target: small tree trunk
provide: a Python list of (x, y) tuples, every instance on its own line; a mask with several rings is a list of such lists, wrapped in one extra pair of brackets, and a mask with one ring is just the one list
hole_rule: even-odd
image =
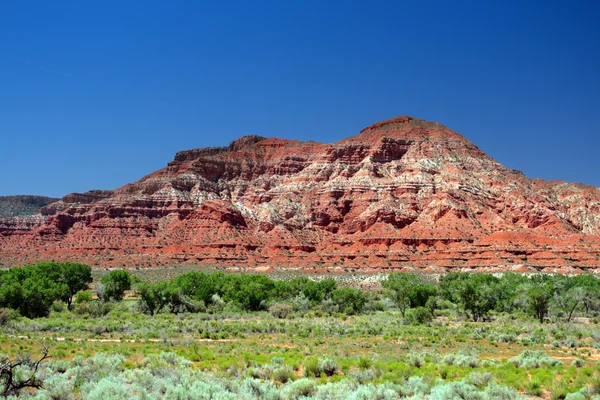
[(574, 312), (579, 303), (580, 302), (576, 302), (570, 311), (568, 315), (567, 323), (568, 322), (570, 322), (572, 318)]

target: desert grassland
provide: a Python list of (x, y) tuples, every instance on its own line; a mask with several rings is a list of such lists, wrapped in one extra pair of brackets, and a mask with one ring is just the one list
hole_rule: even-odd
[[(150, 316), (140, 293), (143, 282), (149, 282), (157, 290), (168, 290), (159, 283), (193, 270), (133, 270), (134, 282), (121, 301), (97, 299), (108, 271), (95, 269), (92, 290), (75, 295), (72, 311), (61, 300), (53, 303), (47, 316), (29, 319), (10, 309), (0, 325), (0, 352), (11, 360), (36, 359), (47, 349), (50, 359), (45, 361), (37, 374), (43, 385), (39, 390), (23, 389), (18, 396), (25, 398), (52, 399), (117, 399), (121, 398), (212, 399), (483, 399), (507, 399), (534, 398), (575, 400), (600, 398), (600, 329), (597, 318), (596, 289), (589, 288), (586, 311), (582, 305), (568, 322), (558, 297), (545, 323), (541, 323), (523, 306), (494, 306), (475, 322), (462, 304), (442, 299), (444, 287), (437, 285), (432, 277), (413, 277), (425, 287), (436, 286), (436, 292), (423, 291), (436, 302), (425, 320), (418, 317), (426, 307), (400, 308), (401, 299), (393, 297), (394, 289), (373, 286), (371, 277), (359, 274), (339, 276), (337, 286), (360, 286), (363, 279), (369, 283), (359, 310), (332, 303), (326, 299), (311, 303), (304, 297), (268, 301), (289, 306), (281, 309), (261, 305), (259, 310), (250, 311), (233, 302), (221, 301), (183, 303), (174, 311), (166, 307)], [(276, 280), (292, 280), (305, 275), (286, 273), (268, 275)], [(444, 288), (464, 291), (464, 287), (448, 285)], [(582, 280), (577, 283), (595, 285), (595, 281)], [(514, 275), (508, 282), (524, 282)], [(26, 368), (20, 372), (25, 378), (30, 371)], [(557, 278), (555, 286), (568, 282)], [(513, 304), (520, 304), (521, 297), (516, 296)], [(499, 285), (504, 281), (491, 281), (490, 285)]]
[[(441, 315), (429, 326), (404, 325), (400, 314), (397, 310), (374, 311), (359, 315), (317, 316), (313, 313), (279, 320), (266, 312), (225, 312), (219, 315), (182, 313), (178, 315), (164, 313), (151, 317), (133, 311), (137, 300), (130, 297), (100, 318), (78, 315), (66, 310), (60, 312), (52, 311), (48, 318), (31, 320), (19, 317), (1, 331), (0, 342), (2, 352), (14, 357), (23, 353), (40, 354), (42, 346), (48, 346), (53, 361), (91, 358), (101, 353), (123, 356), (122, 369), (133, 369), (149, 354), (173, 353), (192, 362), (189, 368), (206, 371), (222, 378), (237, 378), (248, 376), (281, 384), (306, 376), (313, 378), (320, 384), (348, 379), (362, 383), (406, 382), (410, 377), (421, 377), (429, 386), (437, 380), (470, 382), (485, 386), (491, 380), (518, 390), (521, 394), (549, 398), (562, 398), (569, 393), (600, 384), (596, 364), (600, 356), (595, 346), (600, 338), (600, 330), (596, 324), (573, 323), (540, 325), (534, 322), (498, 315), (493, 322), (454, 321)], [(543, 365), (537, 368), (516, 367), (510, 360), (527, 350), (540, 350), (563, 363), (556, 366)], [(312, 373), (306, 369), (320, 359), (331, 359), (336, 366), (333, 374)], [(451, 363), (449, 355), (464, 354), (465, 361)], [(278, 372), (280, 365), (290, 366)], [(582, 364), (574, 365), (575, 360), (583, 360)]]

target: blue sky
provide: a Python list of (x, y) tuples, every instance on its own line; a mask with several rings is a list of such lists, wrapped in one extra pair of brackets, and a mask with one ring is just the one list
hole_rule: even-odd
[(332, 142), (354, 134), (371, 123), (399, 115), (410, 115), (442, 123), (461, 133), (501, 163), (535, 177), (576, 181), (600, 186), (600, 74), (600, 7), (596, 1), (531, 2), (515, 1), (355, 1), (127, 1), (51, 1), (3, 0), (0, 4), (0, 171), (0, 195), (21, 194), (63, 195), (70, 192), (116, 188), (164, 166), (180, 150), (225, 144), (246, 134)]

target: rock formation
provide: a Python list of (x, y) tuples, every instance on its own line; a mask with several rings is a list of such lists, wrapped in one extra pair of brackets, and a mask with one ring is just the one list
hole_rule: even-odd
[(0, 264), (19, 265), (41, 260), (70, 260), (111, 267), (133, 267), (191, 265), (254, 268), (287, 268), (321, 272), (350, 270), (377, 271), (412, 269), (439, 271), (472, 269), (486, 271), (545, 271), (571, 273), (600, 268), (600, 189), (592, 186), (527, 178), (520, 172), (504, 167), (459, 134), (442, 125), (404, 116), (377, 123), (362, 130), (359, 134), (332, 144), (247, 136), (233, 142), (228, 147), (206, 148), (179, 152), (166, 167), (114, 191), (96, 191), (70, 195), (41, 209), (35, 217), (0, 219)]

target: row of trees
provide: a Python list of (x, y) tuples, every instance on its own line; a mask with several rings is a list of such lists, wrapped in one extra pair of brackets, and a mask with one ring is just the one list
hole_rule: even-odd
[(367, 300), (366, 293), (356, 289), (344, 288), (338, 288), (334, 279), (326, 279), (318, 282), (305, 278), (296, 278), (289, 281), (279, 281), (270, 279), (263, 275), (235, 274), (190, 272), (168, 281), (164, 281), (153, 284), (142, 283), (137, 286), (137, 292), (139, 296), (142, 310), (152, 315), (166, 309), (174, 313), (185, 311), (192, 311), (224, 303), (233, 304), (246, 311), (254, 311), (265, 309), (272, 303), (290, 300), (299, 296), (305, 298), (308, 306), (314, 306), (321, 303), (325, 300), (332, 302), (339, 310), (352, 314), (361, 312), (363, 307)]
[[(430, 276), (406, 273), (392, 273), (382, 283), (385, 291), (381, 293), (369, 293), (356, 289), (338, 288), (334, 279), (327, 279), (317, 282), (307, 278), (297, 278), (287, 281), (273, 280), (263, 275), (190, 272), (172, 279), (152, 284), (141, 282), (124, 270), (116, 270), (104, 276), (97, 287), (98, 300), (105, 302), (122, 300), (126, 291), (135, 288), (141, 310), (151, 316), (165, 310), (172, 313), (193, 312), (229, 303), (245, 311), (263, 310), (272, 305), (295, 304), (295, 308), (307, 309), (318, 306), (324, 309), (352, 314), (361, 313), (367, 301), (386, 297), (393, 301), (403, 316), (418, 322), (429, 320), (439, 308), (457, 308), (473, 321), (486, 320), (491, 312), (504, 313), (524, 312), (530, 314), (542, 322), (551, 314), (570, 322), (575, 315), (591, 315), (600, 311), (600, 280), (591, 275), (569, 277), (557, 275), (527, 275), (508, 273), (498, 276), (487, 274), (449, 273), (437, 281)], [(91, 267), (76, 263), (40, 263), (32, 265), (0, 271), (0, 308), (11, 308), (30, 318), (47, 316), (54, 301), (64, 301), (71, 310), (74, 297), (78, 292), (87, 290), (92, 281)], [(88, 292), (88, 302), (92, 298)]]
[(587, 274), (570, 277), (559, 275), (527, 275), (512, 273), (505, 273), (500, 276), (490, 274), (468, 273), (451, 273), (442, 277), (439, 282), (431, 282), (427, 276), (401, 273), (392, 273), (382, 283), (389, 298), (393, 300), (404, 316), (408, 309), (425, 309), (432, 313), (445, 302), (456, 304), (465, 315), (475, 321), (486, 319), (491, 311), (508, 313), (519, 312), (529, 313), (542, 323), (552, 312), (570, 322), (577, 311), (587, 316), (600, 309), (600, 280), (593, 276)]
[[(65, 263), (45, 262), (32, 265), (0, 271), (0, 308), (8, 308), (18, 310), (21, 315), (31, 318), (42, 317), (49, 315), (52, 304), (57, 301), (64, 301), (69, 309), (73, 309), (73, 298), (80, 292), (88, 289), (93, 280), (90, 267), (84, 264), (76, 263)], [(110, 273), (102, 278), (98, 291), (98, 298), (103, 301), (119, 301), (123, 298), (125, 291), (130, 289), (135, 280), (127, 271), (117, 270)]]
[(53, 302), (59, 300), (66, 302), (71, 309), (73, 298), (77, 292), (87, 289), (92, 280), (91, 268), (87, 265), (75, 263), (39, 263), (34, 265), (0, 271), (0, 307), (12, 308), (18, 310), (20, 314), (31, 318), (44, 316), (48, 315)]

